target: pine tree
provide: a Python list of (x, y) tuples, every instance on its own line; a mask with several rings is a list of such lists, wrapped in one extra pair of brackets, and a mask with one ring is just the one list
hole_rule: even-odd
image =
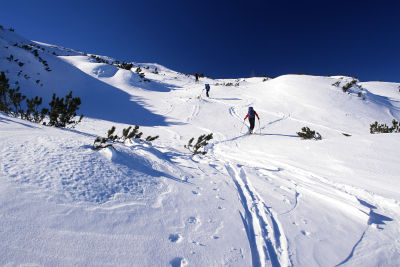
[(9, 83), (9, 79), (7, 79), (4, 72), (2, 71), (0, 75), (0, 111), (2, 111), (6, 113), (9, 113), (9, 106), (8, 97)]
[(196, 144), (193, 145), (194, 137), (193, 137), (189, 140), (187, 145), (183, 146), (186, 148), (194, 154), (194, 155), (199, 154), (205, 155), (207, 153), (205, 150), (201, 151), (198, 150), (201, 148), (203, 148), (208, 145), (208, 140), (209, 142), (212, 138), (213, 140), (213, 133), (211, 133), (207, 135), (206, 134), (200, 135), (197, 140)]
[(48, 114), (48, 109), (44, 108), (42, 109), (40, 113), (39, 114), (38, 108), (42, 103), (42, 98), (37, 96), (34, 98), (28, 99), (26, 100), (27, 106), (27, 110), (25, 114), (24, 115), (25, 119), (26, 119), (33, 122), (38, 123), (42, 122), (47, 114)]
[(14, 108), (9, 110), (17, 117), (19, 113), (21, 116), (22, 119), (23, 117), (23, 113), (24, 113), (21, 106), (21, 102), (26, 98), (26, 96), (19, 92), (20, 87), (15, 88), (17, 89), (10, 89), (8, 90), (8, 94), (10, 101)]
[(81, 115), (78, 121), (73, 120), (74, 117), (77, 116), (76, 112), (79, 108), (81, 101), (79, 97), (72, 98), (72, 90), (70, 93), (64, 98), (60, 98), (53, 94), (52, 99), (50, 103), (49, 120), (50, 118), (49, 124), (50, 126), (61, 127), (65, 127), (72, 124), (72, 128), (81, 121), (84, 115)]
[(297, 132), (298, 136), (302, 138), (303, 139), (310, 139), (321, 140), (322, 138), (320, 134), (319, 133), (309, 129), (309, 127), (303, 127), (302, 130), (302, 132)]

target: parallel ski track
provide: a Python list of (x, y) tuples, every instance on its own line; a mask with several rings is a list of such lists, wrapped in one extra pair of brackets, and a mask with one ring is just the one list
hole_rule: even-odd
[[(217, 147), (213, 147), (214, 153), (217, 152), (216, 158), (223, 159), (228, 162), (225, 166), (236, 187), (243, 207), (245, 212), (243, 220), (247, 233), (251, 249), (253, 262), (253, 266), (265, 266), (266, 262), (273, 266), (290, 266), (289, 250), (286, 238), (284, 232), (277, 219), (278, 217), (260, 196), (248, 180), (243, 167), (248, 164), (253, 165), (266, 166), (275, 165), (286, 171), (288, 175), (277, 177), (272, 174), (268, 177), (273, 179), (279, 184), (279, 180), (288, 182), (292, 184), (294, 189), (294, 205), (288, 210), (278, 215), (284, 215), (295, 211), (299, 204), (299, 195), (304, 194), (309, 195), (321, 199), (344, 212), (357, 217), (366, 224), (366, 228), (361, 234), (360, 239), (356, 242), (346, 258), (335, 266), (339, 266), (349, 262), (353, 255), (355, 250), (363, 240), (368, 229), (373, 214), (368, 206), (380, 206), (386, 203), (385, 208), (389, 208), (392, 201), (370, 193), (362, 189), (347, 185), (333, 182), (301, 168), (271, 159), (265, 154), (259, 156), (257, 152), (252, 153), (251, 162), (242, 157), (239, 163), (235, 156), (224, 153)], [(239, 171), (236, 171), (233, 162), (237, 162)], [(228, 145), (224, 141), (219, 144)], [(376, 199), (380, 199), (379, 203), (375, 202)], [(237, 140), (232, 140), (235, 144)], [(237, 144), (234, 146), (238, 148)]]
[(267, 264), (271, 266), (288, 266), (289, 262), (287, 245), (287, 241), (276, 215), (267, 205), (254, 188), (248, 179), (244, 169), (240, 167), (239, 173), (232, 164), (228, 163), (225, 166), (236, 187), (244, 210), (244, 214), (241, 214), (248, 238), (252, 256), (252, 260), (253, 266), (266, 266)]

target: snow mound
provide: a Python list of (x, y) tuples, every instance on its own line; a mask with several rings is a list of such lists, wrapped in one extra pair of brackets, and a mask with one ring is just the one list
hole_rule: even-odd
[[(47, 128), (28, 123), (19, 126), (17, 121), (10, 120), (2, 116), (2, 121), (8, 121), (9, 127), (3, 128), (2, 141), (8, 145), (1, 148), (2, 158), (0, 168), (3, 174), (13, 182), (29, 187), (33, 190), (46, 190), (47, 197), (59, 203), (82, 202), (101, 204), (117, 199), (124, 199), (124, 201), (138, 201), (149, 202), (165, 190), (162, 178), (178, 181), (184, 181), (184, 177), (179, 169), (170, 163), (168, 158), (154, 148), (149, 147), (143, 144), (139, 144), (129, 147), (118, 145), (113, 148), (104, 149), (99, 152), (95, 150), (89, 145), (92, 140), (78, 132)], [(27, 129), (33, 129), (31, 135), (22, 135)], [(15, 161), (24, 162), (24, 166), (15, 165)], [(21, 139), (15, 139), (14, 136), (21, 134)]]

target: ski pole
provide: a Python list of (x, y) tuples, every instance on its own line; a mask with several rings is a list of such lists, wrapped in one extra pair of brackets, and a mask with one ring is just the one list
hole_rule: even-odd
[(260, 123), (260, 119), (258, 119), (259, 125), (259, 132), (261, 136), (261, 130)]
[(240, 133), (242, 133), (243, 126), (246, 125), (243, 119), (241, 128)]

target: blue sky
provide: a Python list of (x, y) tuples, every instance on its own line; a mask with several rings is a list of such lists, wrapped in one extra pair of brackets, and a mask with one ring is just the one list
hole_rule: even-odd
[(120, 60), (129, 61), (158, 63), (184, 73), (201, 73), (214, 78), (234, 78), (266, 75), (272, 77), (285, 74), (300, 73), (319, 75), (353, 75), (364, 81), (369, 80), (400, 81), (400, 1), (391, 0), (379, 1), (334, 1), (248, 0), (160, 1), (147, 0), (135, 1), (116, 0), (112, 1), (59, 1), (55, 0), (17, 1), (2, 1), (1, 6), (0, 25), (14, 28), (17, 33), (29, 39), (60, 45), (86, 52), (114, 57)]

